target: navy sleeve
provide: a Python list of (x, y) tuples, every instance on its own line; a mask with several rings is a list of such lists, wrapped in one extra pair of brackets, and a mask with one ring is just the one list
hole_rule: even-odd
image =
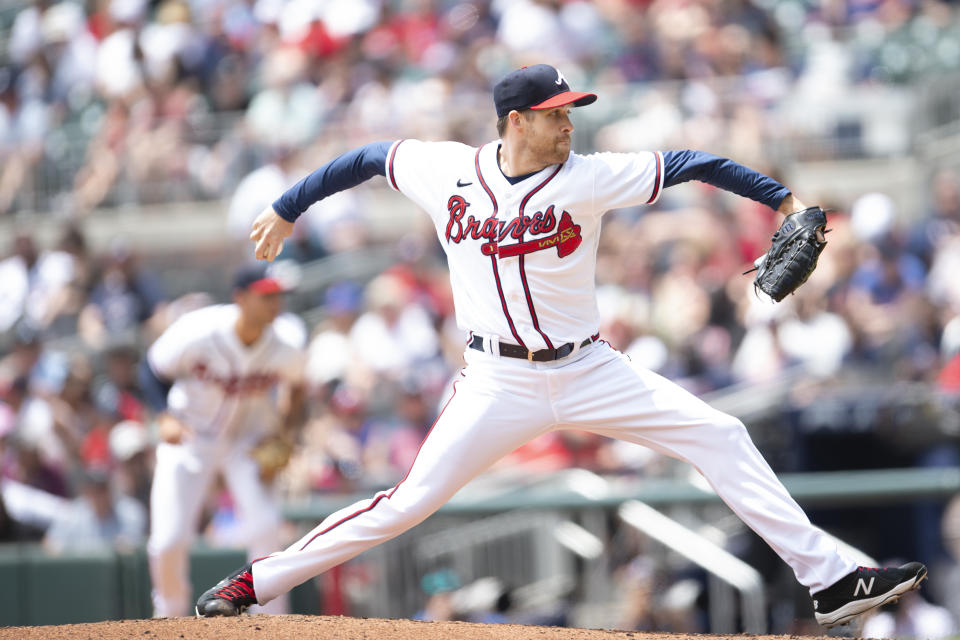
[(774, 179), (731, 160), (700, 151), (685, 150), (663, 152), (664, 164), (664, 188), (692, 180), (700, 181), (765, 204), (776, 210), (784, 198), (790, 194), (789, 190)]
[(138, 379), (143, 396), (147, 403), (154, 411), (159, 412), (164, 411), (167, 406), (167, 399), (169, 391), (172, 386), (172, 382), (167, 381), (159, 377), (149, 364), (146, 358), (143, 358), (140, 364), (138, 372)]
[(382, 141), (365, 145), (347, 152), (320, 167), (281, 195), (273, 204), (274, 209), (283, 219), (293, 222), (314, 203), (333, 194), (356, 186), (376, 175), (385, 176), (387, 155), (393, 142)]

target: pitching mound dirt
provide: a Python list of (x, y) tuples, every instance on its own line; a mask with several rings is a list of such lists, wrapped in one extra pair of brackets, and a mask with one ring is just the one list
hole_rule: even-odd
[[(132, 620), (56, 626), (24, 627), (0, 627), (0, 640), (212, 640), (217, 639), (268, 640), (302, 640), (316, 638), (336, 640), (495, 640), (618, 640), (630, 638), (638, 640), (709, 640), (717, 636), (668, 634), (510, 625), (487, 625), (458, 622), (435, 623), (405, 620), (360, 619), (343, 617), (288, 615), (281, 616), (248, 615), (237, 618)], [(723, 636), (729, 638), (741, 637), (753, 640), (786, 640), (789, 636)]]

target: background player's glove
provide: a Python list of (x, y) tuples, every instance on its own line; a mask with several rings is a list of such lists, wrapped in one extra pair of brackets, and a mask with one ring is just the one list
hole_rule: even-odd
[(277, 435), (271, 435), (262, 440), (250, 451), (250, 456), (259, 466), (261, 480), (268, 484), (273, 482), (276, 477), (289, 463), (293, 450), (292, 444), (287, 438)]
[(814, 206), (788, 215), (773, 236), (771, 248), (754, 263), (757, 272), (754, 281), (754, 287), (760, 289), (774, 300), (779, 302), (787, 295), (793, 292), (808, 279), (816, 267), (819, 256), (826, 244), (825, 237), (826, 215), (820, 207)]

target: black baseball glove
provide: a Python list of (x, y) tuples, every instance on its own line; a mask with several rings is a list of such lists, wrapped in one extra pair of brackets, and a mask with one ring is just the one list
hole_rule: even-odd
[(755, 261), (755, 268), (747, 272), (757, 270), (753, 285), (778, 302), (794, 291), (809, 278), (817, 264), (818, 258), (826, 244), (825, 235), (826, 214), (820, 207), (814, 206), (788, 215), (773, 236), (771, 248), (762, 256)]

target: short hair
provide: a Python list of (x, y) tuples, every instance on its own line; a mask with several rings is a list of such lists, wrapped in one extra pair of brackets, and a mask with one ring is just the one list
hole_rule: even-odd
[(499, 137), (502, 138), (506, 130), (509, 115), (507, 114), (498, 118), (496, 122), (496, 129)]

